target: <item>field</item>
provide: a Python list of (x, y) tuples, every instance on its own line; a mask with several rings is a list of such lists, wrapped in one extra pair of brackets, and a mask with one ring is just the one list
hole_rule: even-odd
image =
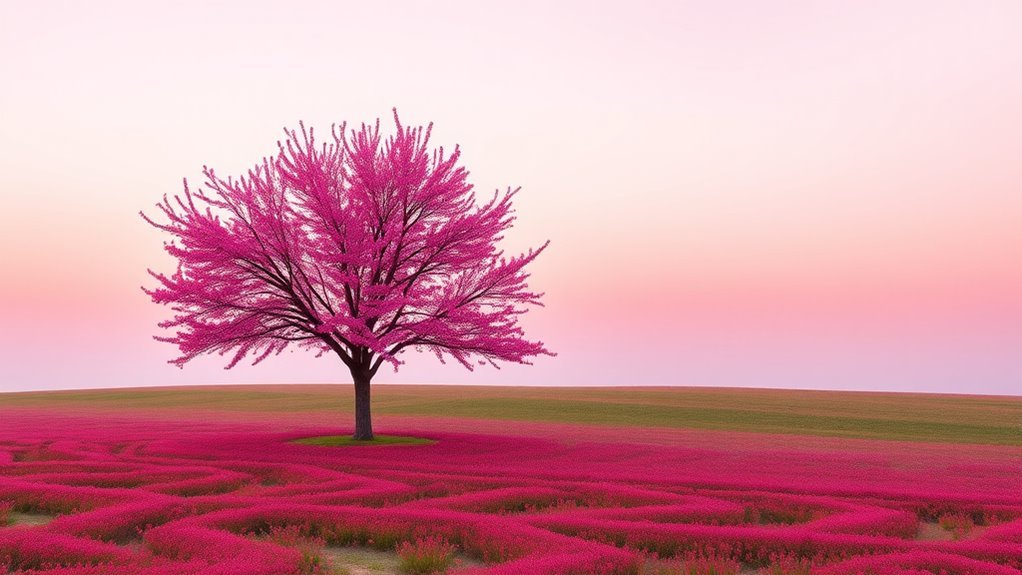
[(1022, 398), (686, 388), (599, 389), (376, 386), (374, 396), (376, 432), (397, 437), (385, 445), (354, 445), (333, 438), (351, 431), (350, 386), (249, 386), (0, 394), (0, 570), (46, 574), (375, 574), (427, 571), (438, 566), (459, 574), (781, 575), (928, 574), (1022, 575)]

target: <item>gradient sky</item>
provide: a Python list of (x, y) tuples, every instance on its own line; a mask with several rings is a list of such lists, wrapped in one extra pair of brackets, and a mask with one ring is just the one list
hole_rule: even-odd
[(274, 150), (285, 126), (385, 120), (395, 105), (407, 125), (435, 121), (434, 142), (459, 145), (478, 190), (523, 186), (516, 203), (519, 221), (506, 243), (513, 251), (553, 240), (534, 268), (532, 286), (547, 293), (546, 306), (527, 316), (527, 332), (561, 354), (528, 367), (467, 371), (413, 356), (400, 372), (381, 371), (378, 381), (568, 385), (715, 385), (1022, 394), (1022, 1), (618, 2), (406, 2), (0, 2), (0, 195), (0, 390), (208, 383), (349, 381), (339, 360), (295, 353), (225, 372), (222, 357), (197, 359), (182, 371), (165, 363), (177, 350), (151, 339), (167, 310), (150, 303), (138, 286), (149, 283), (145, 268), (172, 270), (161, 235), (137, 216), (209, 165), (235, 175)]

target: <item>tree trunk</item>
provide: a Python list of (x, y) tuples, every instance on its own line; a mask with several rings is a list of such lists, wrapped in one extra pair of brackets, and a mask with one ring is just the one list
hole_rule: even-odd
[(356, 440), (370, 440), (374, 439), (371, 416), (371, 400), (370, 387), (371, 377), (366, 373), (361, 370), (352, 370), (352, 374), (355, 388), (355, 431), (353, 437)]

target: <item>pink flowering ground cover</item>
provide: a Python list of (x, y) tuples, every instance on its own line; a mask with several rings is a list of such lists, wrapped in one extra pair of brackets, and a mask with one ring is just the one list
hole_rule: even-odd
[[(330, 548), (363, 547), (407, 553), (428, 568), (434, 551), (450, 573), (479, 574), (868, 574), (1022, 575), (1022, 450), (1017, 447), (826, 438), (732, 432), (600, 426), (393, 416), (379, 419), (384, 433), (430, 438), (432, 444), (331, 447), (294, 443), (295, 439), (349, 433), (332, 414), (248, 414), (213, 410), (169, 416), (155, 411), (18, 407), (0, 407), (0, 525), (0, 571), (45, 574), (304, 574), (341, 572), (326, 559)], [(53, 517), (52, 521), (30, 524), (17, 519), (24, 515)], [(455, 551), (467, 561), (448, 561)]]

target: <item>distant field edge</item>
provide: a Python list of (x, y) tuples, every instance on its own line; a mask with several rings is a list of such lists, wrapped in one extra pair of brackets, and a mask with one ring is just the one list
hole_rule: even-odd
[[(816, 388), (756, 387), (748, 386), (714, 386), (655, 384), (633, 385), (511, 385), (489, 384), (409, 383), (381, 383), (373, 383), (373, 389), (427, 388), (464, 389), (546, 390), (661, 391), (665, 390), (692, 391), (711, 391), (763, 393), (851, 394), (855, 395), (956, 397), (1001, 399), (1022, 402), (1022, 388), (1018, 394), (1001, 394), (925, 391), (883, 390), (859, 390)], [(12, 395), (43, 395), (82, 392), (98, 392), (180, 390), (203, 389), (210, 390), (255, 388), (259, 389), (328, 388), (349, 388), (352, 384), (348, 382), (333, 383), (232, 383), (169, 385), (144, 385), (109, 387), (77, 387), (36, 390), (18, 390), (0, 391), (0, 398)]]
[[(383, 416), (443, 417), (624, 427), (671, 428), (940, 443), (963, 443), (1022, 446), (1022, 397), (898, 392), (796, 390), (720, 387), (579, 387), (424, 385), (375, 384), (372, 411)], [(243, 419), (258, 414), (333, 414), (340, 418), (351, 418), (354, 388), (349, 384), (269, 384), (117, 388), (32, 392), (0, 393), (0, 409), (27, 408), (95, 409), (110, 412), (221, 412)]]

